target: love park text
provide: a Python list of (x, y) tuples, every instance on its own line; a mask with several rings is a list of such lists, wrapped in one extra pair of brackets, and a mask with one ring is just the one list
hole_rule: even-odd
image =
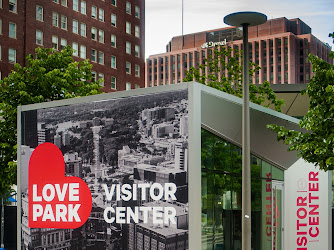
[[(147, 183), (140, 183), (136, 184), (113, 184), (109, 190), (107, 185), (103, 184), (104, 189), (107, 201), (115, 200), (116, 201), (126, 201), (135, 200), (146, 201), (173, 200), (177, 200), (175, 193), (177, 189), (176, 185), (173, 183), (166, 183), (163, 185), (159, 183), (155, 183), (151, 184)], [(153, 224), (170, 224), (168, 223), (176, 224), (175, 215), (176, 217), (176, 211), (175, 207), (164, 207), (137, 206), (133, 207), (107, 207), (104, 211), (104, 218), (107, 223), (113, 223), (128, 224), (132, 222), (137, 223), (139, 222), (139, 215), (144, 223), (147, 223), (151, 212)]]
[[(42, 217), (42, 221), (47, 221), (47, 220), (59, 222), (61, 221), (65, 222), (69, 221), (82, 222), (78, 214), (78, 211), (81, 205), (82, 204), (74, 204), (68, 203), (66, 204), (54, 204), (56, 210), (53, 210), (51, 204), (46, 204), (44, 208), (41, 204), (33, 204), (33, 221), (37, 221), (38, 217)], [(43, 195), (39, 196), (37, 191), (39, 186), (36, 184), (33, 185), (33, 202), (42, 202), (40, 201), (52, 202), (55, 198), (57, 194), (58, 202), (64, 202), (66, 193), (68, 198), (67, 200), (68, 202), (79, 201), (79, 183), (64, 183), (61, 188), (60, 184), (46, 184), (42, 189), (42, 194)]]

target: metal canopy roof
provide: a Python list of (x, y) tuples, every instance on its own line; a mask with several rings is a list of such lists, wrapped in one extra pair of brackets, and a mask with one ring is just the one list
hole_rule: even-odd
[[(266, 124), (276, 124), (285, 126), (287, 128), (302, 131), (298, 125), (299, 120), (256, 104), (250, 103), (250, 122), (251, 144), (251, 153), (283, 169), (287, 169), (300, 158), (296, 151), (290, 152), (287, 151), (287, 145), (284, 145), (282, 141), (277, 142), (277, 134), (266, 128)], [(241, 147), (242, 139), (242, 99), (236, 97), (203, 85), (201, 87), (201, 116), (202, 126), (209, 130), (237, 145)]]

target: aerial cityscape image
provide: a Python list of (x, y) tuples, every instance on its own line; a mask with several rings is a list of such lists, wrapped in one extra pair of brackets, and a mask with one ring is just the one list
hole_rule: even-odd
[[(143, 242), (138, 241), (141, 235), (159, 249), (172, 248), (186, 249), (188, 238), (188, 161), (188, 110), (187, 91), (175, 91), (161, 94), (146, 95), (123, 99), (107, 100), (77, 105), (59, 107), (26, 112), (23, 117), (27, 126), (23, 128), (21, 165), (22, 219), (22, 247), (29, 249), (59, 248), (64, 249), (139, 249)], [(86, 182), (92, 195), (92, 209), (88, 219), (83, 226), (76, 229), (30, 228), (28, 202), (32, 192), (28, 192), (28, 177), (29, 161), (36, 146), (50, 141), (61, 150), (65, 163), (65, 176), (77, 176)], [(111, 193), (110, 187), (115, 186), (116, 193), (121, 192), (116, 188), (122, 187), (122, 193), (125, 194), (123, 186), (133, 187), (132, 197), (119, 198)], [(161, 197), (157, 192), (163, 190), (173, 195)], [(159, 210), (159, 217), (167, 218), (171, 220), (155, 219), (155, 210)], [(127, 207), (126, 213), (117, 211)], [(129, 217), (128, 213), (136, 214), (135, 218)], [(119, 213), (123, 213), (124, 218), (117, 217)]]

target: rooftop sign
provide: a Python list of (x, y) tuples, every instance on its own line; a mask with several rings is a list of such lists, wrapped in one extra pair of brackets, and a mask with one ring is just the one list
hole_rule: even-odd
[(204, 48), (209, 48), (217, 46), (223, 46), (227, 44), (227, 42), (225, 38), (223, 41), (215, 42), (209, 41), (211, 42), (207, 42), (202, 45), (201, 44), (201, 48), (206, 49)]

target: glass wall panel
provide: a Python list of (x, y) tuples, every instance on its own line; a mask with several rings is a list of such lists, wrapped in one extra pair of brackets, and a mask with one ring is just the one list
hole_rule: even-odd
[(238, 147), (232, 144), (231, 143), (231, 147), (232, 163), (232, 172), (239, 174), (242, 174), (242, 152), (241, 148)]
[(219, 140), (217, 140), (214, 147), (214, 160), (215, 170), (226, 172), (231, 172), (231, 167), (232, 163), (231, 156), (230, 144), (225, 141), (221, 139)]
[(272, 171), (272, 166), (266, 162), (264, 160), (262, 163), (261, 173), (261, 177), (263, 178), (267, 178), (271, 179), (272, 177), (271, 173)]
[(211, 173), (206, 172), (202, 172), (202, 227), (202, 249), (205, 250), (212, 250), (213, 248), (213, 204), (213, 200), (212, 191), (214, 190), (213, 183), (214, 175)]
[(252, 177), (256, 178), (261, 177), (261, 168), (262, 160), (254, 156), (252, 156), (251, 159), (251, 177), (254, 178)]
[[(242, 201), (242, 152), (240, 148), (206, 130), (202, 129), (202, 147), (201, 151), (202, 163), (202, 250), (216, 250), (220, 249), (229, 250), (234, 250), (241, 249), (241, 223)], [(252, 249), (263, 250), (269, 250), (272, 246), (272, 221), (273, 215), (272, 194), (272, 180), (284, 180), (284, 172), (252, 154), (251, 159), (251, 178), (252, 238)]]
[(205, 130), (202, 130), (201, 133), (201, 154), (202, 168), (209, 169), (213, 169), (214, 167), (214, 162), (213, 164), (214, 156), (214, 146), (216, 142), (216, 136), (215, 136), (211, 133)]
[(283, 181), (284, 179), (284, 171), (273, 166), (272, 169), (272, 179), (279, 180)]

